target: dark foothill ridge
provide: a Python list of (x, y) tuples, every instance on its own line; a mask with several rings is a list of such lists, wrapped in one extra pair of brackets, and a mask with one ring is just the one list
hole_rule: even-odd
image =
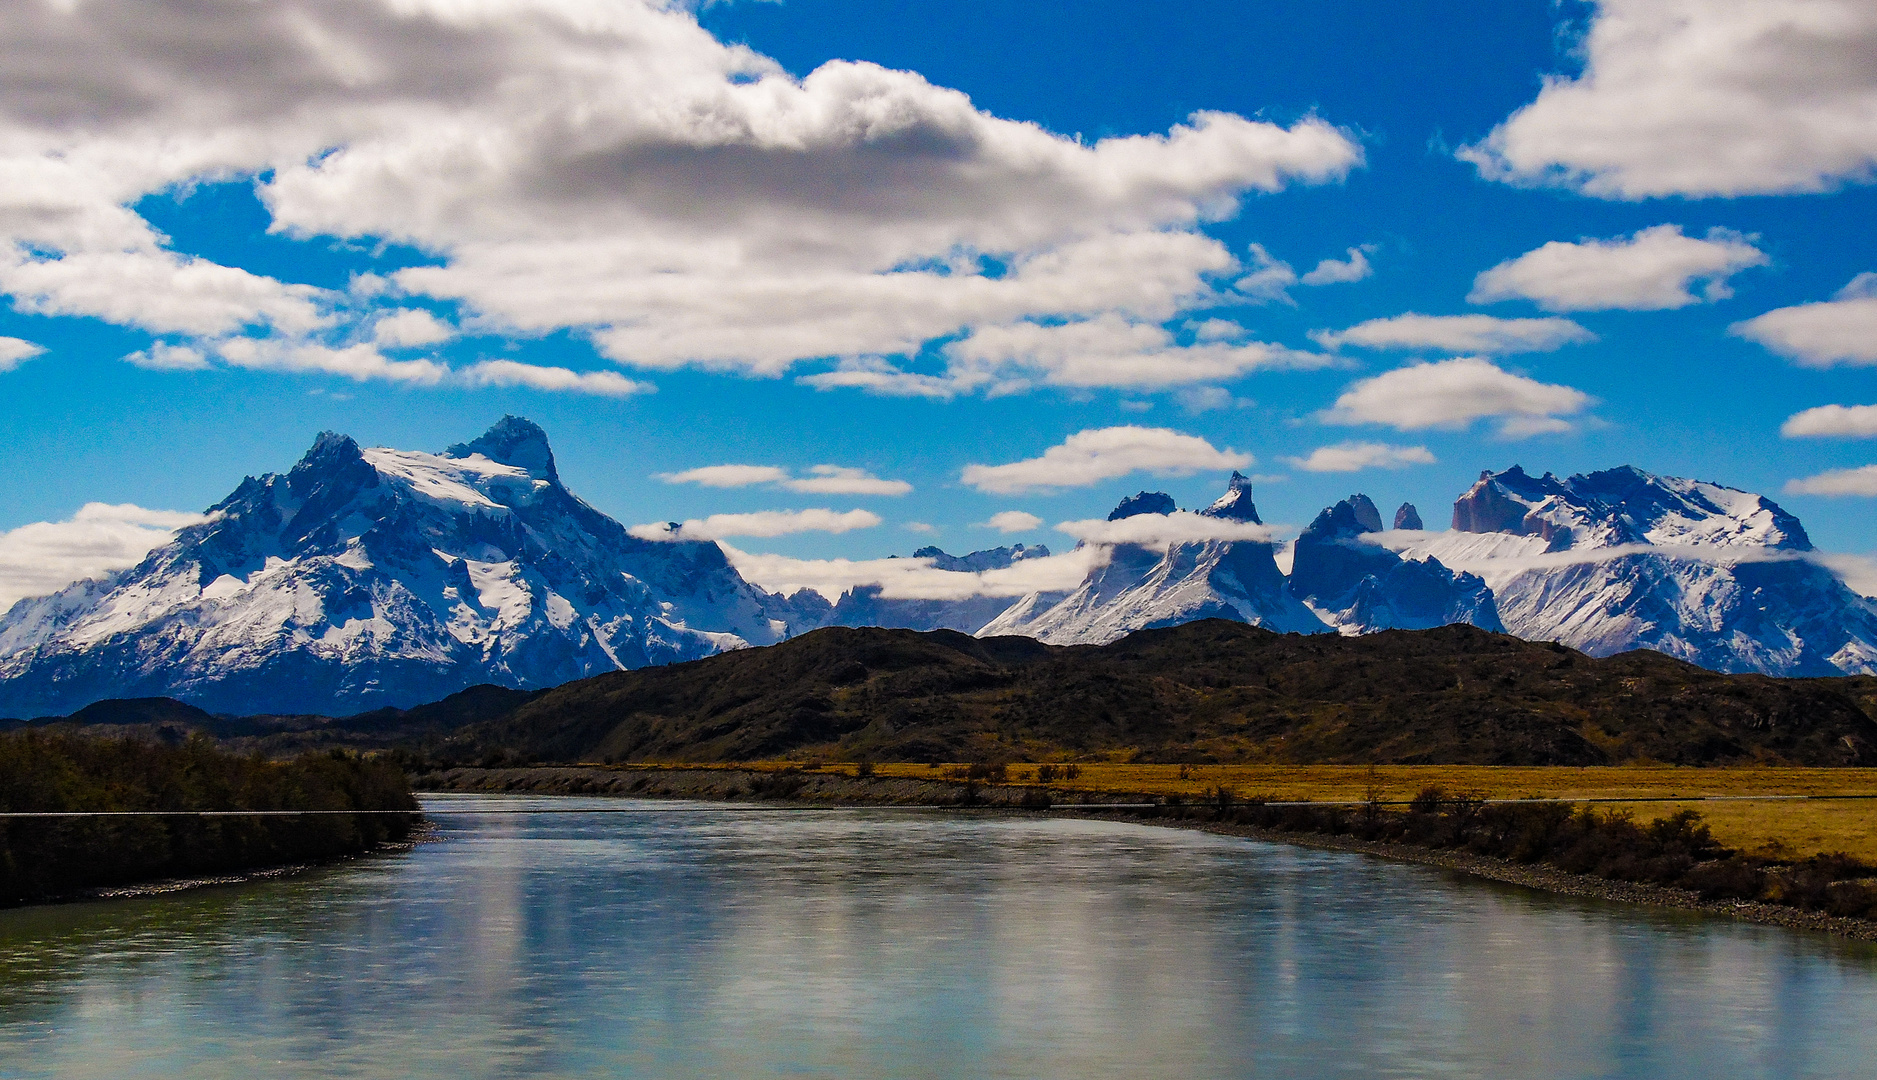
[(1598, 660), (1559, 645), (1530, 642), (1464, 625), (1356, 636), (1284, 634), (1215, 619), (1137, 633), (1108, 646), (1051, 647), (1026, 638), (973, 638), (958, 633), (859, 628), (825, 628), (767, 648), (740, 650), (688, 663), (601, 675), (543, 693), (506, 716), (429, 745), (437, 761), (473, 762), (493, 753), (545, 761), (735, 761), (813, 754), (841, 760), (1032, 760), (1083, 755), (1155, 760), (1345, 763), (1584, 765), (1644, 761), (1693, 765), (1736, 763), (1877, 764), (1877, 678), (1789, 679), (1715, 673), (1645, 650)]

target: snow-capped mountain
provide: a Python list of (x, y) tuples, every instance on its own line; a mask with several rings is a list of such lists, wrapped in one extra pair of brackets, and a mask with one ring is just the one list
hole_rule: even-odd
[[(1079, 588), (1053, 604), (1040, 593), (1023, 597), (977, 632), (979, 637), (1018, 634), (1057, 644), (1103, 644), (1137, 630), (1219, 617), (1284, 631), (1323, 632), (1329, 627), (1291, 594), (1275, 561), (1273, 544), (1264, 540), (1207, 540), (1168, 543), (1164, 551), (1137, 543), (1114, 543), (1108, 561), (1092, 571)], [(1234, 472), (1227, 493), (1199, 514), (1228, 521), (1260, 525), (1248, 479)], [(1149, 514), (1170, 515), (1176, 511), (1173, 498), (1162, 493), (1144, 492), (1124, 500), (1108, 518), (1112, 522)]]
[[(825, 619), (825, 625), (852, 626), (877, 626), (921, 630), (950, 629), (971, 635), (1012, 606), (1010, 596), (973, 596), (957, 599), (925, 599), (885, 598), (879, 585), (867, 585), (850, 589), (841, 596)], [(1018, 544), (953, 556), (932, 545), (914, 551), (913, 558), (930, 560), (933, 569), (970, 573), (1002, 569), (1027, 560), (1050, 556), (1047, 546)], [(1053, 594), (1058, 601), (1062, 594)]]
[[(1295, 541), (1289, 590), (1329, 624), (1346, 633), (1365, 633), (1387, 629), (1423, 629), (1463, 622), (1496, 631), (1503, 630), (1491, 591), (1477, 575), (1454, 572), (1431, 556), (1407, 557), (1363, 539), (1383, 531), (1379, 511), (1366, 495), (1356, 494), (1322, 511)], [(1420, 524), (1419, 514), (1405, 503), (1396, 514), (1396, 522)]]
[(1715, 670), (1803, 676), (1877, 672), (1877, 604), (1851, 591), (1829, 570), (1806, 557), (1813, 547), (1799, 521), (1765, 497), (1707, 482), (1657, 476), (1628, 466), (1560, 480), (1548, 473), (1535, 479), (1518, 467), (1486, 474), (1455, 503), (1452, 532), (1393, 531), (1365, 538), (1410, 557), (1435, 557), (1451, 568), (1477, 575), (1491, 588), (1506, 629), (1522, 638), (1558, 641), (1598, 656), (1639, 648), (1653, 649)]
[(337, 714), (428, 701), (481, 682), (535, 688), (607, 671), (693, 658), (744, 645), (773, 643), (817, 616), (745, 582), (715, 543), (642, 541), (563, 487), (545, 433), (530, 421), (508, 416), (479, 438), (436, 454), (359, 446), (347, 436), (324, 433), (291, 472), (248, 479), (196, 524), (128, 570), (16, 604), (0, 621), (0, 715), (57, 714), (105, 697), (174, 696), (216, 711)]

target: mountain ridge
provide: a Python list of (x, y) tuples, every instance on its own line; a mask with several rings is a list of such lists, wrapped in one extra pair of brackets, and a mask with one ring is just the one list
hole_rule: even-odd
[(1452, 531), (1427, 533), (1414, 506), (1401, 504), (1389, 529), (1373, 499), (1358, 492), (1324, 510), (1291, 545), (1288, 573), (1278, 567), (1276, 537), (1262, 524), (1249, 479), (1234, 471), (1223, 494), (1200, 511), (1184, 511), (1163, 491), (1129, 495), (1079, 544), (1090, 570), (1073, 590), (986, 596), (968, 575), (1004, 572), (1049, 550), (1022, 544), (953, 556), (934, 546), (913, 553), (933, 570), (961, 575), (952, 599), (896, 598), (885, 585), (854, 585), (832, 602), (807, 589), (784, 598), (746, 580), (715, 541), (640, 538), (566, 489), (546, 433), (532, 421), (507, 415), (479, 436), (436, 453), (361, 446), (347, 435), (323, 431), (289, 471), (244, 478), (228, 496), (133, 567), (17, 603), (0, 618), (0, 714), (61, 715), (102, 699), (173, 696), (218, 714), (340, 715), (427, 702), (484, 682), (537, 690), (607, 671), (669, 663), (781, 640), (824, 625), (881, 625), (1033, 638), (1058, 645), (1109, 643), (1141, 630), (1218, 617), (1286, 632), (1360, 634), (1461, 622), (1608, 655), (1645, 647), (1717, 670), (1813, 676), (1877, 671), (1877, 607), (1817, 562), (1801, 522), (1765, 496), (1626, 466), (1568, 477), (1488, 470), (1454, 502)]
[(789, 602), (744, 582), (715, 542), (641, 540), (562, 486), (545, 433), (529, 420), (507, 416), (478, 439), (437, 454), (360, 446), (348, 436), (325, 432), (289, 472), (247, 478), (206, 516), (123, 572), (15, 605), (0, 622), (0, 712), (51, 714), (103, 697), (177, 696), (215, 712), (344, 713), (386, 705), (413, 705), (485, 681), (540, 688), (605, 670), (697, 657), (725, 648), (779, 641), (802, 616)]
[(849, 760), (980, 761), (1102, 757), (1135, 760), (1584, 765), (1644, 761), (1667, 763), (1868, 764), (1877, 760), (1877, 677), (1797, 680), (1714, 673), (1646, 650), (1600, 660), (1556, 644), (1534, 643), (1464, 625), (1362, 636), (1281, 634), (1224, 619), (1134, 633), (1108, 645), (1054, 646), (1022, 637), (973, 637), (946, 631), (825, 628), (777, 644), (672, 666), (598, 676), (542, 693), (503, 718), (466, 729), (431, 748), (438, 760), (474, 760), (496, 749), (548, 761), (737, 761), (802, 756)]

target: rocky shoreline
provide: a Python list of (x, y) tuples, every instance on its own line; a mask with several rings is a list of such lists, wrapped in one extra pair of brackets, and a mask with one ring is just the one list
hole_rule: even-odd
[(456, 768), (413, 777), (413, 787), (420, 792), (475, 792), (787, 802), (805, 805), (956, 806), (1014, 809), (1036, 808), (1041, 797), (1049, 799), (1052, 813), (1196, 830), (1333, 851), (1352, 852), (1425, 865), (1555, 894), (1676, 909), (1865, 941), (1877, 941), (1877, 921), (1841, 917), (1768, 903), (1707, 901), (1687, 890), (1613, 880), (1459, 851), (1166, 815), (1101, 809), (1107, 804), (1154, 801), (1145, 797), (1115, 796), (1011, 785), (972, 785), (949, 778), (866, 777), (811, 771), (784, 773), (729, 768), (552, 766), (505, 768)]

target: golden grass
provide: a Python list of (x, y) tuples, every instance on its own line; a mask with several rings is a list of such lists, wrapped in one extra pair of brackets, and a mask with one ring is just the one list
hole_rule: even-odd
[[(1798, 856), (1841, 851), (1877, 863), (1877, 800), (1698, 802), (1703, 797), (1790, 795), (1877, 795), (1877, 769), (1787, 768), (1380, 766), (1182, 765), (1085, 763), (1075, 779), (1056, 778), (1050, 786), (1057, 790), (1181, 796), (1193, 801), (1222, 786), (1239, 798), (1334, 802), (1360, 801), (1373, 795), (1385, 801), (1407, 800), (1427, 785), (1494, 798), (1688, 799), (1692, 801), (1605, 804), (1609, 809), (1631, 809), (1642, 822), (1687, 808), (1700, 812), (1722, 843), (1748, 852), (1777, 842)], [(928, 779), (949, 777), (959, 766), (894, 763), (874, 765), (874, 775)], [(857, 767), (851, 764), (804, 765), (796, 761), (713, 766), (767, 771), (802, 767), (852, 775)], [(1008, 767), (1009, 783), (1035, 783), (1037, 765), (1019, 764)]]

